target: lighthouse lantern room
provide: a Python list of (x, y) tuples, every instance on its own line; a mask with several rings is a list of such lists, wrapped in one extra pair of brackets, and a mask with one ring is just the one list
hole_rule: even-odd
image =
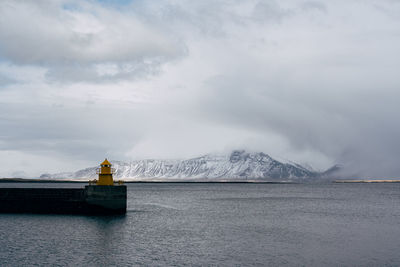
[(114, 185), (113, 176), (112, 176), (115, 171), (113, 167), (112, 169), (112, 164), (106, 159), (100, 164), (100, 168), (97, 171), (97, 175), (98, 173), (99, 177), (96, 184), (99, 185), (107, 186), (111, 186)]

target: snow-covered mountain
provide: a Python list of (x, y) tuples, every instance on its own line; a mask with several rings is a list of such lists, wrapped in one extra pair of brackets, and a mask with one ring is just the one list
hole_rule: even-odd
[[(219, 180), (251, 180), (258, 179), (274, 181), (298, 181), (316, 178), (324, 176), (324, 174), (306, 168), (297, 164), (283, 163), (276, 160), (264, 153), (249, 153), (243, 150), (236, 150), (228, 155), (207, 155), (195, 158), (184, 160), (158, 160), (150, 159), (133, 161), (128, 163), (119, 161), (111, 161), (116, 171), (114, 175), (115, 179), (133, 180), (172, 180), (183, 179), (187, 180), (192, 179)], [(52, 174), (44, 174), (39, 178), (44, 179), (76, 179), (85, 180), (97, 178), (96, 171), (97, 167), (91, 167), (76, 172)]]

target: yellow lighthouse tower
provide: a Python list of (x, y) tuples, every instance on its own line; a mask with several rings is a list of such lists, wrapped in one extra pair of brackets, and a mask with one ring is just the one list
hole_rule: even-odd
[(100, 164), (100, 168), (97, 171), (97, 175), (98, 173), (99, 177), (96, 184), (99, 185), (103, 185), (110, 186), (114, 185), (113, 177), (112, 176), (115, 171), (112, 167), (111, 169), (112, 164), (106, 159)]

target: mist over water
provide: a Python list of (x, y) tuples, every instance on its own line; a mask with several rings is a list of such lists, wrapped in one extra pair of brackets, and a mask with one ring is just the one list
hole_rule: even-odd
[[(128, 184), (128, 211), (126, 216), (78, 216), (14, 214), (0, 214), (0, 261), (2, 266), (39, 265), (103, 266), (121, 266), (144, 265), (151, 266), (180, 265), (213, 265), (232, 266), (236, 265), (341, 266), (394, 266), (400, 264), (398, 249), (400, 245), (400, 184), (321, 184), (315, 185), (287, 184)], [(58, 184), (57, 187), (79, 187), (83, 184)]]

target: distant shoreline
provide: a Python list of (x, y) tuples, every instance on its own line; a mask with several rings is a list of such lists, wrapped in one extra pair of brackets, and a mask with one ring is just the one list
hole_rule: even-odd
[(88, 181), (68, 180), (43, 180), (39, 179), (21, 178), (0, 178), (0, 183), (88, 183)]
[(387, 180), (338, 180), (332, 181), (335, 183), (400, 183), (400, 180), (389, 180), (385, 179)]
[[(136, 180), (134, 181), (130, 180), (128, 181), (124, 181), (125, 184), (134, 183), (172, 183), (176, 184), (181, 183), (192, 183), (199, 184), (203, 183), (208, 184), (217, 183), (246, 184), (305, 184), (318, 182), (320, 181), (304, 182), (280, 181), (252, 180)], [(21, 178), (0, 178), (0, 184), (3, 183), (83, 183), (88, 184), (90, 180), (49, 180), (43, 179)], [(324, 181), (324, 183), (400, 183), (400, 180), (390, 180), (386, 179), (384, 180), (342, 180)]]
[[(229, 180), (214, 181), (194, 180), (173, 180), (169, 181), (165, 180), (140, 180), (136, 181), (124, 181), (125, 184), (130, 183), (194, 183), (198, 184), (203, 183), (232, 183), (241, 184), (245, 183), (268, 184), (299, 184), (295, 182), (283, 181), (272, 181), (254, 180), (242, 181), (244, 180), (239, 181)], [(88, 184), (90, 181), (74, 180), (46, 180), (40, 179), (18, 178), (0, 178), (0, 183), (84, 183)]]

